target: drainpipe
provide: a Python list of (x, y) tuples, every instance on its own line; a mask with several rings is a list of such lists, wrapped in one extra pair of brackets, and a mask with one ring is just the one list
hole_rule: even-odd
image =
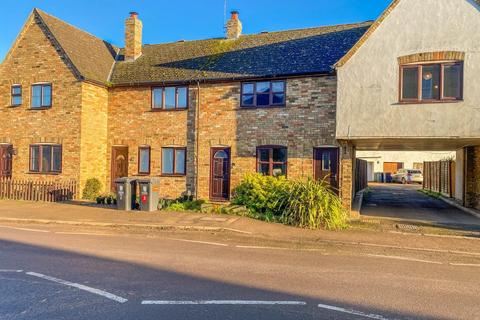
[(194, 134), (196, 146), (195, 161), (195, 199), (198, 200), (199, 196), (198, 197), (199, 189), (199, 139), (200, 135), (199, 134), (200, 108), (200, 81), (197, 81), (197, 100), (195, 112), (196, 112), (195, 117), (196, 117), (195, 126), (195, 134)]

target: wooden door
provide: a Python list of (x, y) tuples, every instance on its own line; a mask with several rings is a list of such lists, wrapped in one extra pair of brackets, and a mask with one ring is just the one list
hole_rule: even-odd
[(210, 198), (213, 200), (224, 201), (229, 200), (230, 192), (230, 148), (211, 148), (211, 163), (210, 186)]
[(11, 178), (12, 176), (13, 147), (12, 145), (0, 145), (0, 178)]
[(317, 180), (323, 180), (327, 181), (334, 190), (338, 190), (339, 182), (338, 178), (339, 162), (339, 153), (338, 148), (314, 148), (314, 178)]
[(111, 170), (111, 190), (115, 191), (115, 181), (117, 178), (128, 177), (128, 147), (124, 146), (116, 146), (112, 147)]
[(398, 172), (398, 170), (402, 169), (403, 167), (403, 163), (399, 162), (384, 162), (383, 168), (383, 172), (385, 173), (389, 173), (394, 174)]

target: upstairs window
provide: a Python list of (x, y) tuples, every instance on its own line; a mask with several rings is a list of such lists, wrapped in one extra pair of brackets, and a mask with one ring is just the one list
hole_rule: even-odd
[(22, 103), (22, 86), (20, 85), (12, 85), (11, 90), (11, 105), (14, 106), (20, 106)]
[(62, 170), (62, 149), (61, 145), (40, 145), (30, 145), (30, 172), (39, 173), (60, 173)]
[(32, 86), (32, 91), (31, 108), (35, 109), (42, 108), (47, 108), (51, 107), (52, 101), (52, 88), (51, 84), (35, 84), (33, 85)]
[(150, 174), (150, 156), (151, 150), (149, 146), (141, 146), (143, 147), (139, 147), (138, 162), (138, 173), (147, 175)]
[(285, 93), (286, 89), (285, 88), (286, 86), (285, 81), (264, 81), (260, 82), (256, 82), (242, 83), (241, 106), (244, 107), (261, 107), (280, 106), (284, 106), (286, 97)]
[(156, 87), (152, 89), (152, 109), (159, 110), (173, 110), (186, 109), (188, 106), (188, 87)]
[(264, 175), (276, 176), (287, 175), (287, 148), (279, 146), (263, 146), (257, 148), (257, 172), (258, 172)]
[(400, 102), (427, 102), (448, 101), (463, 100), (463, 62), (449, 62), (447, 63), (440, 63), (417, 65), (405, 65), (401, 66), (401, 74), (400, 79), (401, 85)]

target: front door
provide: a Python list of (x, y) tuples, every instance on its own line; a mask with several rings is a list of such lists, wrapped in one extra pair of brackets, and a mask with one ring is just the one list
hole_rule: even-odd
[(337, 192), (339, 184), (338, 181), (338, 161), (339, 155), (338, 148), (314, 148), (314, 178), (317, 180), (325, 180)]
[(210, 199), (215, 200), (224, 201), (229, 200), (230, 192), (230, 148), (211, 148), (211, 157), (210, 192)]
[(115, 191), (115, 181), (117, 178), (128, 177), (128, 147), (124, 146), (116, 146), (112, 147), (111, 180), (111, 190)]
[(13, 146), (11, 145), (0, 145), (0, 178), (11, 178), (12, 176), (12, 166), (13, 150)]

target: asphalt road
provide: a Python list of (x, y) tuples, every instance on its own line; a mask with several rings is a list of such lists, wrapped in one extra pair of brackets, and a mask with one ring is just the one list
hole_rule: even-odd
[[(380, 249), (376, 252), (345, 251), (341, 244), (318, 250), (275, 249), (268, 246), (254, 246), (241, 244), (230, 234), (199, 234), (192, 232), (166, 232), (154, 234), (102, 233), (98, 230), (45, 226), (1, 226), (0, 231), (0, 319), (49, 319), (305, 319), (480, 319), (480, 263), (444, 263), (458, 258), (433, 253), (405, 256)], [(479, 243), (479, 252), (466, 254), (476, 259), (480, 257), (480, 241), (471, 239)]]
[(480, 231), (480, 219), (462, 211), (448, 204), (441, 200), (426, 195), (420, 192), (421, 186), (416, 184), (407, 185), (397, 184), (385, 184), (371, 183), (369, 192), (364, 198), (361, 214), (364, 216), (383, 217), (403, 219), (414, 221), (426, 221), (441, 226), (466, 230)]

